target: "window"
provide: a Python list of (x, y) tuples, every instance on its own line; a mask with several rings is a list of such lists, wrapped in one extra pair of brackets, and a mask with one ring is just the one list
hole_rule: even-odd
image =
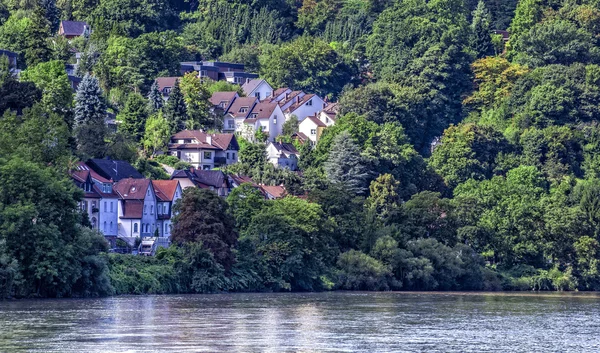
[(107, 203), (108, 202), (104, 201), (104, 212), (107, 212)]
[(113, 223), (111, 220), (110, 225), (110, 231), (112, 234), (113, 230)]
[(103, 232), (106, 233), (107, 231), (107, 223), (108, 222), (104, 221), (103, 228)]
[(113, 212), (113, 203), (111, 200), (110, 205), (110, 212)]
[(277, 115), (275, 115), (273, 120), (273, 124), (275, 124), (276, 126), (277, 122)]
[(204, 155), (204, 159), (210, 159), (212, 158), (212, 154), (211, 152), (207, 152), (205, 151), (203, 155)]
[(228, 120), (228, 127), (231, 129), (235, 128), (235, 124), (234, 120)]
[(255, 95), (256, 98), (260, 100), (261, 99), (260, 96), (260, 92), (256, 92)]
[(328, 117), (324, 118), (326, 119), (326, 123), (329, 123), (329, 118)]
[(154, 214), (154, 207), (152, 204), (150, 207), (150, 214)]
[(95, 229), (96, 227), (96, 225), (97, 221), (95, 217), (92, 217), (91, 222), (92, 228)]
[(226, 154), (226, 158), (229, 159), (230, 159), (230, 154), (228, 151)]
[(241, 113), (246, 113), (248, 111), (249, 107), (241, 107), (239, 111)]
[(168, 234), (169, 233), (168, 230), (168, 223), (165, 223), (164, 232), (164, 234)]
[(156, 230), (155, 225), (153, 222), (151, 230), (153, 231), (155, 228)]
[(211, 168), (211, 166), (209, 165), (203, 165), (203, 170), (210, 170)]
[(236, 157), (235, 153), (232, 153), (232, 158), (234, 161)]
[(312, 100), (308, 100), (310, 101), (307, 101), (306, 105), (308, 106), (312, 106)]
[(316, 129), (311, 129), (311, 135), (316, 135), (317, 131)]
[(144, 214), (147, 214), (147, 205), (144, 205)]
[(137, 233), (138, 231), (138, 224), (136, 223), (134, 223), (134, 225), (133, 229), (134, 233)]
[(198, 76), (202, 77), (206, 77), (207, 75), (207, 71), (205, 70), (200, 70), (200, 75)]

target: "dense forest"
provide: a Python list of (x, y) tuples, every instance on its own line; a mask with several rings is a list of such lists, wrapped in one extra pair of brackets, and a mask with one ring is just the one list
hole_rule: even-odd
[[(0, 297), (51, 296), (92, 296), (129, 293), (191, 293), (228, 291), (405, 290), (600, 290), (600, 2), (593, 0), (196, 0), (0, 0), (0, 48), (19, 53), (20, 78), (11, 75), (6, 59), (0, 60)], [(273, 85), (320, 94), (340, 103), (340, 116), (313, 148), (307, 143), (300, 147), (300, 174), (278, 169), (266, 161), (264, 145), (242, 142), (240, 162), (228, 169), (269, 185), (284, 184), (290, 196), (267, 202), (251, 185), (242, 185), (224, 199), (207, 190), (187, 189), (177, 207), (171, 247), (150, 258), (110, 254), (101, 235), (88, 228), (89, 222), (76, 207), (82, 193), (68, 180), (68, 172), (79, 159), (109, 157), (131, 161), (146, 177), (168, 178), (155, 161), (174, 130), (215, 127), (207, 99), (213, 91), (239, 89), (221, 82), (201, 82), (187, 74), (165, 104), (157, 97), (155, 77), (179, 75), (179, 62), (204, 59), (240, 62)], [(60, 19), (88, 21), (92, 34), (69, 41), (56, 34)], [(63, 66), (74, 61), (74, 51), (82, 53), (78, 72), (84, 79), (74, 95)], [(123, 122), (116, 132), (108, 131), (103, 123), (106, 110)], [(295, 127), (287, 125), (285, 140)], [(510, 32), (507, 41), (497, 30)]]

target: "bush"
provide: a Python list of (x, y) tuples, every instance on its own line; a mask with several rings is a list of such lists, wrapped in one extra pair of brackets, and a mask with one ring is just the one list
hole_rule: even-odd
[(399, 289), (401, 285), (393, 276), (389, 268), (379, 261), (361, 252), (354, 250), (344, 253), (339, 256), (337, 264), (339, 269), (337, 284), (337, 288), (349, 290), (382, 290)]

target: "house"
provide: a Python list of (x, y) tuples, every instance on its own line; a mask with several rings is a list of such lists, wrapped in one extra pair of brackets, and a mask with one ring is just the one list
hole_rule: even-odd
[(224, 112), (224, 125), (227, 130), (231, 130), (231, 123), (233, 120), (236, 134), (240, 135), (244, 133), (244, 121), (248, 118), (254, 107), (260, 101), (255, 97), (241, 97), (235, 99), (228, 109)]
[(159, 231), (159, 237), (165, 237), (169, 238), (171, 234), (171, 229), (173, 213), (173, 207), (176, 201), (182, 197), (182, 189), (178, 180), (153, 180), (152, 183), (156, 196), (157, 202), (157, 228)]
[(9, 68), (15, 70), (17, 67), (17, 62), (18, 54), (14, 52), (7, 50), (0, 49), (0, 57), (5, 55), (8, 59)]
[(293, 141), (297, 141), (299, 144), (303, 144), (307, 141), (311, 141), (309, 139), (304, 133), (300, 132), (297, 132), (291, 135), (291, 138)]
[(89, 27), (86, 22), (78, 21), (61, 21), (59, 27), (58, 35), (64, 36), (65, 38), (70, 39), (81, 36), (88, 36), (91, 32)]
[(86, 162), (87, 166), (103, 178), (117, 182), (123, 179), (128, 178), (140, 179), (145, 177), (137, 171), (132, 165), (125, 161), (106, 159), (91, 159)]
[(216, 81), (221, 80), (225, 80), (231, 83), (240, 84), (240, 85), (251, 79), (259, 78), (257, 74), (247, 73), (243, 64), (225, 62), (209, 61), (193, 61), (191, 62), (181, 62), (181, 70), (182, 75), (189, 72), (197, 72), (199, 78), (207, 78)]
[(175, 85), (175, 83), (181, 78), (179, 77), (158, 77), (156, 80), (158, 87), (159, 90), (163, 96), (165, 100), (169, 97), (171, 91)]
[(297, 116), (298, 121), (302, 121), (309, 116), (313, 116), (323, 110), (324, 107), (326, 106), (324, 100), (318, 96), (314, 94), (297, 94), (291, 103), (291, 104), (286, 103), (287, 107), (283, 111), (285, 115), (287, 120), (292, 116)]
[[(214, 107), (214, 109), (220, 111), (225, 117), (225, 113), (229, 110), (235, 100), (239, 98), (238, 92), (215, 92), (209, 100)], [(228, 115), (226, 119), (223, 120), (223, 132), (235, 132), (235, 119), (232, 115)]]
[(250, 177), (241, 175), (233, 174), (229, 174), (228, 177), (229, 184), (231, 189), (236, 188), (245, 183), (249, 183), (250, 184), (254, 187), (258, 189), (259, 185), (254, 182)]
[(241, 132), (240, 132), (245, 139), (252, 141), (254, 140), (255, 132), (262, 128), (263, 132), (268, 134), (268, 141), (275, 141), (276, 137), (282, 134), (284, 121), (284, 115), (277, 103), (263, 102), (259, 102), (254, 107), (248, 117), (243, 121), (244, 127)]
[(242, 89), (246, 97), (255, 97), (259, 100), (267, 99), (272, 97), (273, 92), (273, 88), (263, 79), (253, 79), (248, 81), (242, 85)]
[(128, 178), (121, 180), (114, 185), (115, 192), (119, 195), (118, 212), (119, 221), (118, 230), (118, 236), (127, 238), (146, 237), (152, 237), (158, 230), (157, 223), (157, 198), (152, 183), (149, 179), (140, 179)]
[(287, 168), (293, 171), (297, 170), (298, 166), (298, 162), (299, 154), (293, 144), (289, 143), (269, 142), (266, 147), (267, 152), (268, 160), (277, 167)]
[(327, 125), (320, 120), (314, 116), (309, 116), (299, 123), (299, 133), (306, 135), (313, 145), (317, 143), (323, 131), (327, 126)]
[(68, 75), (69, 84), (74, 92), (78, 90), (77, 89), (82, 80), (83, 79), (79, 77), (74, 75)]
[(497, 35), (501, 35), (504, 43), (508, 42), (510, 38), (510, 34), (508, 31), (504, 30), (492, 30), (493, 34)]
[(114, 248), (116, 242), (118, 222), (118, 196), (113, 189), (113, 181), (104, 178), (95, 172), (84, 163), (79, 162), (75, 170), (69, 173), (77, 186), (84, 190), (84, 200), (80, 202), (80, 208), (88, 213), (90, 221), (93, 228), (101, 232), (111, 244)]
[(230, 187), (229, 180), (221, 170), (203, 170), (192, 168), (188, 170), (176, 170), (170, 179), (179, 181), (180, 184), (183, 189), (190, 187), (198, 187), (215, 191), (219, 196), (226, 197), (229, 193)]
[(337, 115), (339, 111), (339, 107), (338, 103), (328, 103), (323, 110), (319, 113), (318, 118), (328, 127), (334, 125), (337, 119)]
[(235, 135), (230, 133), (214, 134), (209, 134), (199, 130), (184, 130), (172, 136), (169, 145), (169, 154), (176, 157), (181, 160), (189, 163), (196, 168), (207, 170), (226, 165), (236, 163), (238, 159), (239, 146)]
[(260, 185), (260, 187), (264, 195), (267, 200), (271, 200), (283, 198), (287, 196), (287, 192), (284, 186), (283, 185), (275, 186)]

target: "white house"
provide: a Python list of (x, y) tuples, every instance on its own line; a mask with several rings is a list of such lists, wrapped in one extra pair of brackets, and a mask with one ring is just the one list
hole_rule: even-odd
[(314, 116), (323, 110), (326, 105), (323, 99), (318, 96), (314, 94), (305, 94), (301, 95), (297, 95), (293, 100), (292, 104), (287, 105), (283, 111), (286, 117), (286, 120), (295, 115), (298, 119), (298, 121), (303, 121), (307, 117)]
[(293, 144), (287, 143), (269, 142), (266, 147), (268, 160), (277, 167), (286, 168), (293, 171), (298, 169), (298, 160), (299, 154)]
[(230, 123), (233, 119), (234, 125), (234, 129), (236, 134), (240, 134), (243, 132), (244, 126), (243, 122), (250, 114), (255, 105), (260, 101), (255, 97), (240, 97), (235, 99), (228, 109), (225, 112), (224, 117), (224, 121), (226, 121), (225, 127), (229, 130), (231, 130)]
[(298, 132), (301, 133), (309, 139), (314, 146), (321, 137), (323, 130), (328, 126), (320, 120), (314, 116), (309, 116), (302, 120), (299, 125)]
[(153, 180), (152, 183), (157, 199), (157, 228), (159, 231), (159, 237), (163, 237), (170, 238), (171, 232), (173, 212), (173, 207), (176, 201), (182, 197), (182, 189), (180, 183), (176, 180)]
[(231, 107), (234, 101), (239, 98), (238, 92), (215, 92), (209, 100), (213, 105), (215, 110), (224, 116), (223, 125), (223, 132), (235, 132), (235, 118), (230, 114), (225, 114)]
[(255, 105), (248, 118), (244, 120), (245, 127), (242, 131), (242, 136), (248, 140), (253, 141), (254, 139), (254, 133), (260, 129), (269, 135), (268, 140), (274, 142), (276, 137), (282, 134), (283, 129), (283, 125), (285, 121), (284, 115), (281, 109), (277, 103), (261, 102)]
[(319, 113), (318, 118), (329, 127), (334, 125), (337, 119), (337, 115), (339, 111), (339, 107), (338, 103), (328, 103), (330, 104), (326, 104), (325, 108)]
[(235, 135), (230, 133), (214, 134), (208, 134), (200, 130), (184, 130), (171, 137), (171, 142), (169, 145), (169, 154), (185, 162), (189, 163), (196, 168), (207, 170), (226, 165), (236, 163), (238, 159), (239, 146)]
[(273, 88), (263, 79), (254, 79), (248, 81), (242, 85), (242, 89), (244, 93), (247, 97), (255, 97), (259, 100), (267, 99), (272, 97), (273, 93)]
[(119, 224), (118, 233), (120, 237), (134, 238), (137, 237), (152, 237), (157, 229), (157, 199), (151, 181), (147, 179), (138, 179), (129, 178), (120, 180), (113, 186), (120, 199), (118, 211), (119, 219)]

